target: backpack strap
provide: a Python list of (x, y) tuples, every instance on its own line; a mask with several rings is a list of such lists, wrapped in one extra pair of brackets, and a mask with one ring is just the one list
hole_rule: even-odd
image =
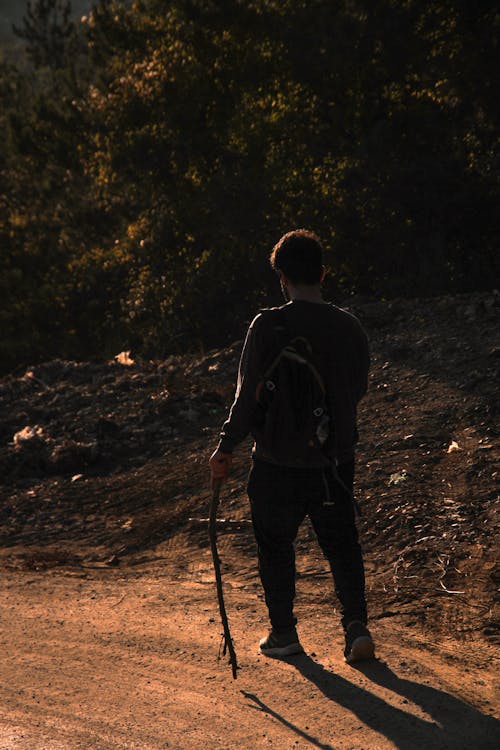
[[(273, 329), (277, 343), (277, 353), (273, 357), (264, 371), (263, 378), (266, 382), (277, 365), (283, 355), (289, 359), (294, 359), (302, 364), (307, 364), (314, 376), (323, 394), (326, 394), (326, 388), (323, 380), (314, 362), (313, 350), (310, 343), (307, 338), (299, 336), (293, 336), (285, 310), (282, 308), (274, 308), (261, 311), (262, 313), (271, 314), (276, 320)], [(311, 359), (305, 360), (296, 349), (293, 345), (297, 342), (301, 342), (306, 348), (311, 355)]]

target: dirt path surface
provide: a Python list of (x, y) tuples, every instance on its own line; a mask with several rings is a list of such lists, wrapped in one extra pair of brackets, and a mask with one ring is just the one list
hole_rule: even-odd
[(495, 666), (492, 647), (449, 640), (430, 641), (395, 619), (373, 625), (380, 660), (357, 670), (343, 663), (341, 632), (327, 609), (319, 605), (312, 589), (299, 602), (300, 633), (307, 653), (281, 661), (267, 659), (257, 653), (256, 640), (267, 631), (264, 604), (256, 597), (255, 585), (230, 580), (225, 590), (241, 670), (234, 681), (225, 659), (217, 660), (221, 630), (208, 558), (188, 577), (170, 577), (165, 571), (128, 573), (110, 572), (81, 575), (60, 573), (6, 575), (1, 584), (3, 607), (1, 636), (2, 682), (0, 689), (0, 749), (5, 750), (97, 750), (181, 748), (248, 749), (270, 747), (288, 749), (318, 747), (338, 750), (497, 749), (500, 725), (493, 717), (495, 705)]
[(305, 601), (298, 608), (306, 654), (283, 661), (269, 660), (257, 653), (256, 641), (266, 630), (265, 610), (252, 586), (229, 584), (226, 593), (240, 666), (238, 678), (234, 682), (225, 659), (217, 660), (221, 632), (208, 559), (189, 580), (173, 579), (163, 573), (79, 577), (67, 574), (6, 576), (2, 583), (2, 685), (0, 689), (0, 747), (12, 750), (97, 748), (251, 748), (272, 746), (280, 748), (428, 748), (498, 748), (499, 726), (494, 719), (495, 664), (491, 647), (460, 644), (447, 640), (432, 643), (396, 622), (374, 625), (380, 660), (357, 670), (343, 663), (341, 632), (324, 608)]
[(206, 520), (208, 514), (207, 459), (232, 398), (240, 344), (201, 356), (177, 355), (160, 362), (137, 362), (125, 352), (113, 362), (47, 362), (0, 380), (0, 750), (237, 750), (316, 748), (331, 750), (496, 750), (500, 747), (498, 675), (498, 487), (500, 443), (497, 388), (500, 371), (500, 294), (488, 293), (433, 300), (397, 300), (387, 304), (360, 301), (354, 308), (371, 336), (372, 360), (369, 393), (361, 404), (356, 489), (363, 515), (358, 524), (365, 554), (370, 625), (376, 641), (379, 660), (359, 670), (346, 665), (330, 575), (307, 523), (297, 539), (297, 609), (305, 655), (278, 662), (258, 655), (257, 643), (269, 628), (258, 576), (245, 487), (249, 463), (249, 444), (242, 445), (220, 507), (219, 543), (229, 618), (241, 669), (235, 682), (225, 659), (218, 660), (221, 632)]

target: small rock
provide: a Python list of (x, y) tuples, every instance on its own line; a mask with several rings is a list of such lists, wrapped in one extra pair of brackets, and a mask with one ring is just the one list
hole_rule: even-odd
[(128, 351), (123, 351), (116, 355), (115, 355), (114, 359), (120, 364), (127, 366), (132, 366), (135, 362), (130, 356), (130, 350), (126, 350)]
[(33, 426), (27, 426), (13, 435), (13, 442), (16, 449), (21, 450), (26, 448), (31, 449), (35, 449), (44, 445), (47, 440), (42, 427), (38, 425)]
[(391, 474), (389, 478), (389, 485), (397, 485), (404, 482), (408, 480), (409, 476), (407, 472), (403, 469), (402, 471)]

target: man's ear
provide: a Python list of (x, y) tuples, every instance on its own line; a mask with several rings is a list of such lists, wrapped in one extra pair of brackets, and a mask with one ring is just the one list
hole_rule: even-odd
[(327, 273), (327, 270), (325, 266), (322, 266), (321, 274), (320, 279), (320, 284), (322, 284), (323, 283)]

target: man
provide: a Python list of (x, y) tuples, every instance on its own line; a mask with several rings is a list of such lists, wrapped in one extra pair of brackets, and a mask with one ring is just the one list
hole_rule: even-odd
[[(250, 432), (255, 439), (248, 485), (254, 531), (258, 548), (259, 569), (272, 629), (260, 643), (260, 651), (267, 656), (281, 657), (302, 651), (293, 610), (295, 591), (295, 568), (294, 543), (299, 527), (307, 514), (310, 518), (321, 548), (330, 565), (340, 606), (346, 642), (344, 655), (348, 664), (374, 656), (374, 644), (367, 627), (364, 569), (355, 521), (355, 505), (352, 493), (354, 473), (354, 448), (357, 441), (356, 412), (358, 402), (366, 392), (369, 361), (367, 338), (356, 317), (322, 299), (321, 286), (325, 275), (322, 247), (317, 237), (306, 229), (286, 233), (274, 247), (270, 259), (271, 265), (278, 274), (286, 305), (258, 314), (249, 327), (241, 358), (235, 399), (221, 433), (219, 445), (210, 459), (211, 481), (226, 481), (231, 467), (233, 450)], [(264, 442), (257, 426), (258, 400), (256, 395), (269, 363), (277, 353), (277, 314), (284, 322), (285, 331), (309, 343), (314, 354), (316, 366), (325, 388), (331, 427), (329, 439), (311, 449), (306, 458), (288, 457)], [(289, 437), (283, 434), (283, 446)]]

